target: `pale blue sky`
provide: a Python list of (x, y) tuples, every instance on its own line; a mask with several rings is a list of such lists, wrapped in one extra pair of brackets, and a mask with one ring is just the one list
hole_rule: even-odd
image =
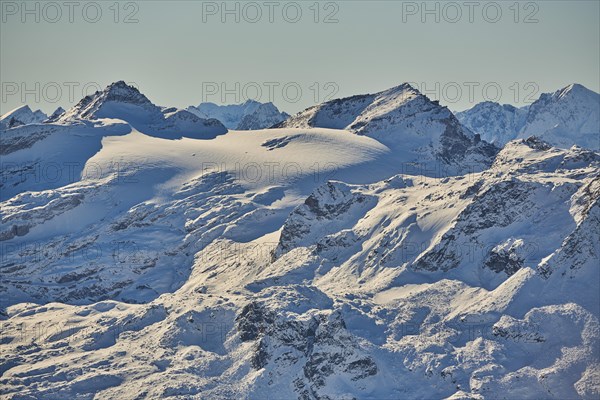
[[(456, 8), (444, 2), (428, 2), (426, 7), (440, 12), (424, 15), (426, 22), (421, 22), (421, 2), (385, 1), (354, 1), (320, 2), (318, 20), (315, 24), (315, 1), (274, 3), (273, 23), (269, 22), (269, 8), (262, 2), (238, 2), (240, 22), (234, 22), (235, 14), (225, 15), (226, 23), (221, 22), (221, 2), (183, 1), (120, 2), (116, 24), (114, 1), (98, 2), (103, 13), (96, 24), (86, 21), (95, 19), (95, 6), (87, 6), (87, 14), (83, 15), (83, 2), (73, 10), (73, 22), (69, 21), (69, 10), (61, 5), (62, 18), (53, 22), (57, 11), (41, 2), (38, 16), (34, 1), (25, 2), (33, 14), (20, 15), (24, 2), (3, 2), (0, 38), (0, 69), (3, 92), (0, 107), (2, 113), (22, 104), (23, 85), (38, 94), (30, 93), (25, 96), (26, 103), (49, 112), (60, 105), (66, 108), (82, 98), (84, 84), (91, 90), (96, 82), (102, 86), (117, 80), (133, 82), (156, 104), (181, 107), (207, 100), (221, 103), (222, 90), (211, 96), (205, 89), (223, 84), (233, 90), (225, 99), (228, 103), (256, 96), (256, 86), (262, 89), (261, 101), (273, 100), (280, 109), (293, 113), (324, 99), (333, 92), (338, 97), (378, 91), (407, 81), (417, 83), (420, 89), (455, 110), (464, 109), (483, 99), (497, 99), (496, 89), (501, 88), (500, 102), (525, 104), (543, 92), (553, 91), (576, 81), (598, 92), (600, 87), (600, 1), (549, 1), (527, 2), (481, 2), (472, 10), (473, 23), (463, 1), (456, 2), (462, 15), (459, 19)], [(295, 17), (297, 3), (303, 14), (295, 24), (287, 21)], [(264, 15), (255, 23), (248, 21), (256, 16), (256, 3)], [(124, 18), (132, 12), (138, 23), (123, 23)], [(338, 23), (323, 23), (323, 19), (332, 13)], [(498, 3), (503, 14), (492, 24)], [(236, 2), (227, 2), (229, 8), (236, 8)], [(528, 17), (539, 22), (524, 23)], [(73, 87), (74, 96), (70, 96), (69, 86)]]

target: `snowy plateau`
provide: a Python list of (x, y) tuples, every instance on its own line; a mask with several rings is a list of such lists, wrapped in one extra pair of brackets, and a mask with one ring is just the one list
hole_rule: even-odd
[(184, 109), (157, 106), (135, 88), (117, 81), (67, 110), (59, 109), (50, 116), (24, 106), (1, 117), (0, 243), (2, 254), (0, 269), (0, 397), (8, 399), (513, 399), (600, 399), (600, 158), (599, 95), (577, 84), (543, 95), (526, 109), (485, 102), (456, 115), (406, 83), (381, 92), (328, 101), (288, 117), (271, 104), (205, 105)]

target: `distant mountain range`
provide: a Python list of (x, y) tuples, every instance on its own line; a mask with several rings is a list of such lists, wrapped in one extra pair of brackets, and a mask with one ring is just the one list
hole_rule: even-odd
[[(487, 101), (477, 104), (468, 110), (452, 114), (448, 109), (429, 99), (407, 84), (374, 94), (360, 95), (330, 101), (309, 108), (293, 116), (280, 111), (271, 103), (262, 103), (252, 100), (236, 105), (219, 105), (212, 103), (202, 103), (198, 106), (191, 106), (184, 110), (156, 106), (134, 88), (124, 89), (124, 83), (120, 82), (111, 86), (99, 94), (87, 97), (67, 112), (60, 107), (49, 117), (40, 110), (32, 111), (27, 104), (0, 116), (0, 129), (4, 130), (29, 124), (64, 121), (68, 119), (109, 115), (132, 122), (136, 120), (165, 125), (162, 119), (170, 118), (163, 128), (171, 127), (181, 131), (182, 125), (189, 131), (211, 119), (219, 121), (226, 129), (253, 130), (275, 127), (318, 127), (336, 129), (347, 129), (358, 134), (370, 135), (392, 143), (397, 135), (416, 135), (412, 142), (422, 148), (424, 143), (435, 147), (435, 142), (447, 141), (453, 131), (454, 151), (480, 151), (473, 148), (474, 133), (479, 135), (479, 139), (499, 147), (516, 138), (526, 138), (534, 135), (556, 146), (568, 147), (574, 144), (593, 149), (600, 149), (600, 95), (579, 84), (572, 84), (553, 93), (545, 93), (529, 106), (519, 107)], [(431, 138), (425, 131), (435, 128), (426, 125), (435, 120), (446, 125), (443, 136), (439, 131)], [(411, 107), (431, 114), (412, 114)], [(99, 103), (107, 103), (101, 111), (97, 109)], [(443, 155), (443, 149), (438, 149), (438, 155)]]
[(219, 105), (212, 103), (201, 103), (198, 107), (190, 106), (187, 110), (203, 118), (213, 118), (222, 122), (228, 129), (243, 130), (254, 130), (268, 128), (285, 120), (290, 116), (287, 113), (279, 111), (271, 102), (267, 103), (261, 103), (254, 100), (247, 100), (246, 102), (236, 105)]
[(32, 111), (28, 105), (23, 105), (1, 116), (0, 117), (0, 130), (4, 130), (24, 125), (40, 123), (48, 119), (48, 116), (40, 110)]
[(378, 93), (354, 96), (330, 101), (311, 107), (278, 124), (274, 128), (316, 128), (344, 129), (356, 134), (372, 137), (383, 143), (398, 153), (406, 154), (403, 158), (408, 162), (418, 159), (420, 162), (439, 161), (451, 167), (466, 168), (466, 164), (478, 169), (488, 166), (499, 149), (482, 140), (467, 129), (463, 127), (449, 109), (441, 105), (436, 101), (432, 101), (408, 84), (404, 84)]
[(160, 137), (163, 136), (171, 138), (179, 137), (210, 138), (220, 134), (224, 134), (227, 130), (221, 122), (215, 119), (201, 118), (188, 111), (171, 107), (160, 107), (155, 105), (144, 95), (135, 88), (121, 81), (110, 85), (104, 90), (84, 98), (77, 104), (54, 119), (56, 123), (67, 123), (105, 118), (120, 119), (128, 122), (132, 127)]
[(479, 133), (483, 139), (501, 146), (516, 138), (525, 138), (534, 135), (554, 145), (562, 147), (568, 147), (574, 144), (587, 148), (600, 149), (600, 95), (579, 84), (572, 84), (553, 93), (546, 93), (529, 106), (518, 108), (512, 106), (489, 102), (480, 103), (468, 110), (455, 114), (462, 124), (474, 132)]

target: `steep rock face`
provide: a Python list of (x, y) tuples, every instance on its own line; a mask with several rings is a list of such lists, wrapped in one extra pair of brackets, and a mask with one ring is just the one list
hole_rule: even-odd
[[(502, 272), (511, 275), (531, 261), (541, 259), (544, 249), (539, 249), (537, 243), (538, 238), (520, 232), (516, 238), (511, 235), (520, 224), (546, 224), (551, 215), (561, 215), (559, 209), (554, 209), (556, 203), (567, 201), (577, 188), (575, 185), (561, 185), (522, 181), (517, 179), (510, 179), (483, 186), (473, 198), (471, 203), (458, 215), (452, 228), (443, 234), (439, 242), (415, 261), (415, 268), (419, 269), (436, 270), (440, 269), (446, 271), (467, 264), (465, 260), (481, 260), (484, 267), (498, 273)], [(485, 234), (490, 230), (494, 230), (495, 240)], [(498, 233), (504, 237), (498, 239)]]
[[(323, 310), (315, 309), (288, 311), (283, 303), (273, 310), (273, 305), (266, 301), (260, 300), (246, 304), (236, 317), (236, 327), (241, 341), (253, 343), (249, 356), (252, 367), (262, 372), (261, 381), (263, 386), (275, 391), (280, 386), (287, 392), (291, 386), (298, 399), (311, 399), (326, 398), (327, 388), (330, 382), (341, 380), (352, 386), (360, 387), (379, 372), (376, 362), (360, 344), (359, 340), (348, 331), (346, 324), (339, 310)], [(296, 303), (304, 304), (316, 297), (321, 299), (326, 296), (314, 288), (310, 288), (296, 299)], [(266, 289), (262, 296), (278, 293), (282, 288)], [(279, 381), (285, 376), (286, 382)], [(294, 293), (287, 289), (287, 293)]]
[[(547, 282), (549, 289), (544, 293), (547, 298), (559, 293), (563, 293), (563, 297), (567, 297), (593, 311), (597, 315), (600, 311), (600, 305), (594, 295), (588, 291), (589, 282), (597, 282), (599, 278), (598, 260), (600, 259), (600, 177), (597, 177), (581, 187), (571, 198), (571, 207), (570, 211), (577, 224), (576, 228), (565, 238), (560, 246), (548, 257), (543, 260), (537, 267), (539, 273)], [(565, 279), (573, 282), (577, 289), (564, 293), (564, 284)]]
[(365, 135), (375, 138), (401, 154), (408, 153), (403, 161), (424, 160), (435, 160), (458, 170), (468, 168), (480, 169), (490, 165), (498, 149), (463, 127), (449, 110), (438, 103), (430, 100), (408, 84), (404, 84), (375, 94), (355, 96), (347, 98), (334, 100), (312, 107), (288, 119), (275, 127), (303, 128), (314, 127), (345, 129), (360, 135)]
[(482, 139), (491, 143), (501, 146), (514, 139), (519, 131), (523, 126), (527, 116), (528, 106), (519, 108), (506, 104), (502, 105), (498, 103), (486, 101), (478, 104), (468, 110), (461, 112), (455, 114), (460, 123), (472, 131), (481, 135)]
[(48, 123), (50, 123), (58, 121), (60, 118), (66, 111), (64, 108), (60, 107), (59, 107), (48, 117), (49, 118), (43, 122)]
[(20, 126), (31, 124), (38, 124), (42, 122), (49, 117), (40, 110), (32, 111), (30, 107), (26, 105), (24, 105), (1, 116), (0, 117), (0, 131), (6, 130)]
[(280, 241), (273, 255), (275, 259), (293, 248), (310, 244), (316, 235), (324, 235), (338, 232), (344, 227), (348, 227), (355, 223), (366, 210), (373, 206), (374, 197), (365, 195), (359, 192), (354, 192), (350, 186), (340, 182), (330, 182), (320, 187), (306, 199), (303, 205), (297, 207), (286, 221), (282, 231)]
[[(444, 233), (436, 245), (417, 259), (414, 267), (435, 270), (440, 268), (446, 270), (463, 265), (467, 258), (471, 262), (480, 258), (483, 266), (497, 273), (514, 274), (521, 268), (547, 264), (550, 254), (578, 231), (581, 220), (588, 218), (586, 224), (593, 224), (593, 216), (583, 217), (568, 207), (571, 198), (579, 198), (582, 191), (588, 193), (594, 184), (600, 163), (599, 154), (574, 147), (568, 151), (556, 149), (534, 137), (527, 140), (510, 142), (498, 156), (490, 171), (494, 171), (496, 176), (493, 180), (485, 173), (482, 180), (477, 181), (471, 193), (465, 193), (473, 199), (457, 217), (451, 229)], [(553, 232), (542, 237), (528, 233), (528, 228), (533, 232)], [(585, 258), (588, 262), (594, 258), (595, 252), (592, 247)], [(597, 237), (593, 229), (587, 232)], [(546, 174), (548, 178), (538, 179)]]
[(455, 165), (459, 171), (462, 165), (470, 171), (476, 171), (489, 166), (498, 152), (498, 147), (481, 140), (477, 134), (471, 137), (470, 132), (464, 130), (456, 119), (451, 116), (444, 120), (445, 126), (444, 131), (440, 137), (440, 146), (434, 153), (437, 159), (449, 165)]

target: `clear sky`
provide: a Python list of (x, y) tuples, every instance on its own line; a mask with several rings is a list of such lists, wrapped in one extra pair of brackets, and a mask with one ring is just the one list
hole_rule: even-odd
[(598, 92), (600, 87), (600, 1), (467, 1), (447, 2), (363, 1), (234, 2), (180, 1), (94, 2), (76, 1), (70, 6), (61, 0), (53, 2), (1, 0), (0, 70), (2, 85), (1, 113), (25, 103), (49, 113), (58, 106), (70, 107), (88, 92), (117, 80), (132, 82), (156, 104), (181, 107), (206, 101), (231, 103), (249, 98), (272, 102), (291, 114), (328, 98), (374, 92), (406, 82), (413, 82), (422, 91), (454, 110), (461, 110), (485, 99), (521, 105), (536, 99), (540, 92), (551, 92), (576, 81)]

